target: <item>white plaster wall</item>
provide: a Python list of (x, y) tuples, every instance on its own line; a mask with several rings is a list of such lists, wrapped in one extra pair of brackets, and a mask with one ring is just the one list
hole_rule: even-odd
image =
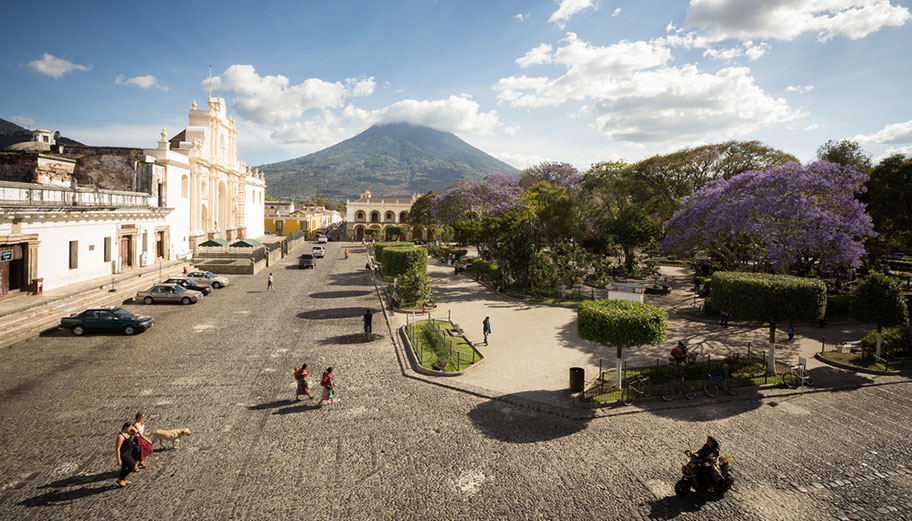
[(264, 189), (258, 185), (246, 184), (245, 187), (247, 208), (246, 217), (246, 221), (247, 236), (251, 238), (261, 237), (265, 235), (265, 196)]
[[(191, 254), (190, 243), (190, 197), (192, 190), (189, 169), (169, 163), (166, 167), (168, 206), (174, 209), (168, 216), (166, 221), (170, 232), (170, 245), (173, 249), (174, 256), (178, 257)], [(186, 197), (181, 197), (182, 176), (187, 176), (188, 189)]]

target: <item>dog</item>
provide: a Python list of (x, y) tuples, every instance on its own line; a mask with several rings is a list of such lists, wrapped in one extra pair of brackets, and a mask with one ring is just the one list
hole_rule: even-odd
[(191, 431), (186, 428), (182, 429), (162, 430), (153, 431), (150, 435), (150, 444), (154, 445), (156, 441), (159, 443), (159, 448), (163, 448), (164, 441), (170, 441), (172, 449), (179, 447), (179, 437), (191, 435)]

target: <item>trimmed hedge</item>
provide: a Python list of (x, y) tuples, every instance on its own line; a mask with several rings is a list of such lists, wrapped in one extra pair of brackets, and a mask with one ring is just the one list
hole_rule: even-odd
[(714, 272), (711, 282), (713, 307), (720, 310), (726, 310), (738, 318), (761, 321), (771, 326), (783, 322), (815, 322), (824, 317), (826, 308), (826, 286), (821, 280), (774, 274), (738, 272)]
[(908, 272), (912, 271), (912, 261), (901, 260), (895, 259), (890, 259), (884, 261), (887, 266), (891, 269), (898, 271), (903, 271)]
[(909, 316), (906, 300), (902, 292), (902, 287), (900, 282), (894, 278), (881, 273), (873, 272), (863, 279), (855, 291), (855, 300), (850, 309), (850, 314), (853, 319), (865, 322), (872, 322), (881, 327), (893, 327), (907, 325)]
[(841, 315), (847, 315), (849, 312), (852, 305), (856, 298), (854, 295), (835, 295), (827, 297), (826, 316)]
[(481, 278), (493, 282), (500, 282), (502, 279), (501, 268), (496, 264), (484, 261), (478, 258), (469, 259), (466, 269), (470, 272), (476, 274)]
[(420, 301), (427, 301), (431, 295), (431, 289), (429, 276), (425, 273), (416, 271), (407, 273), (400, 277), (397, 292), (401, 303), (416, 303)]
[(427, 273), (427, 251), (419, 247), (411, 246), (392, 247), (388, 246), (382, 249), (382, 274), (387, 277), (397, 277), (409, 273)]
[(387, 247), (406, 246), (414, 246), (414, 242), (405, 242), (386, 241), (375, 243), (372, 247), (372, 254), (375, 260), (382, 263), (382, 255), (383, 249)]
[(578, 333), (580, 337), (603, 345), (620, 348), (628, 348), (645, 345), (657, 345), (666, 339), (668, 311), (645, 303), (623, 300), (584, 300), (578, 304)]

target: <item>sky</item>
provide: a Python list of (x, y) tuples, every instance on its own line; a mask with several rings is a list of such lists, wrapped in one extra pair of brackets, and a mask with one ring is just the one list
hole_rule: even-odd
[(0, 68), (0, 116), (23, 126), (49, 128), (86, 144), (154, 148), (163, 126), (171, 136), (185, 128), (191, 101), (203, 105), (211, 85), (212, 95), (224, 97), (238, 122), (239, 158), (251, 166), (300, 157), (353, 136), (374, 124), (408, 122), (447, 131), (520, 169), (545, 161), (569, 162), (582, 170), (599, 161), (633, 161), (690, 146), (735, 140), (758, 140), (810, 162), (827, 140), (854, 139), (876, 160), (892, 153), (912, 154), (912, 0), (502, 0), (274, 1), (252, 2), (18, 2), (4, 7), (5, 26), (0, 38), (5, 57)]

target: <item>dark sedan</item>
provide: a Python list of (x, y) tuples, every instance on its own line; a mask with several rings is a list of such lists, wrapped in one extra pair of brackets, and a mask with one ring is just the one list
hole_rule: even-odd
[(166, 284), (177, 284), (189, 290), (199, 291), (205, 295), (209, 295), (212, 291), (212, 287), (209, 285), (200, 284), (190, 279), (178, 278), (171, 278), (163, 282)]
[(119, 331), (126, 335), (132, 335), (150, 328), (154, 325), (154, 318), (136, 315), (122, 308), (114, 307), (99, 307), (88, 309), (80, 313), (67, 316), (62, 318), (59, 327), (63, 329), (69, 329), (75, 336), (80, 336), (89, 331)]

